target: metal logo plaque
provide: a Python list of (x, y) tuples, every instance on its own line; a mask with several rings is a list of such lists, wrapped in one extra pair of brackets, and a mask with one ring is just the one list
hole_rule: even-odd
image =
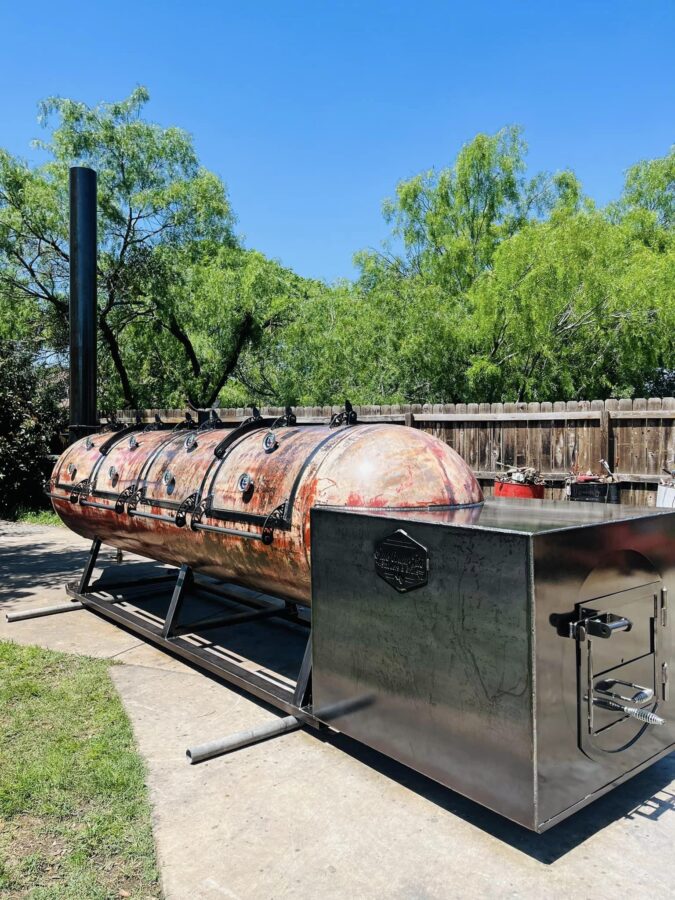
[(413, 539), (403, 530), (399, 529), (378, 543), (375, 548), (374, 558), (376, 573), (399, 592), (403, 593), (425, 585), (428, 580), (429, 558), (427, 548)]

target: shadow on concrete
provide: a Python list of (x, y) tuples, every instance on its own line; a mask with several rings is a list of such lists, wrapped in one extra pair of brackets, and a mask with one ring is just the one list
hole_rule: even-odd
[[(212, 629), (199, 633), (203, 646), (219, 648), (287, 678), (295, 680), (301, 665), (308, 637), (308, 627), (279, 619), (267, 619)], [(214, 597), (206, 593), (191, 591), (184, 602), (179, 621), (181, 625), (188, 625), (192, 622), (221, 614), (226, 616), (247, 611), (250, 607)], [(166, 618), (173, 588), (173, 582), (141, 589), (140, 593), (129, 592), (129, 603), (124, 605), (131, 611), (143, 614), (156, 624), (162, 624)], [(117, 586), (127, 582), (131, 588), (135, 578), (145, 578), (177, 571), (152, 562), (142, 562), (108, 566), (91, 590), (105, 590), (108, 584), (113, 583)], [(218, 584), (233, 593), (253, 598), (263, 596), (257, 592), (231, 585)], [(112, 593), (125, 594), (124, 587), (116, 587)]]
[[(330, 742), (342, 751), (452, 814), (545, 865), (550, 865), (617, 820), (644, 818), (654, 822), (675, 811), (675, 794), (669, 787), (675, 779), (675, 754), (668, 756), (542, 835), (537, 835), (401, 764), (343, 735), (319, 732), (309, 729), (309, 733)], [(38, 532), (34, 542), (21, 547), (0, 547), (0, 605), (35, 592), (35, 588), (51, 588), (75, 579), (86, 561), (87, 549), (57, 549), (53, 543), (40, 541)], [(307, 628), (282, 621), (268, 620), (205, 632), (210, 642), (289, 678), (295, 678), (299, 670), (307, 637)], [(102, 587), (111, 582), (117, 583), (168, 571), (158, 563), (128, 563), (123, 566), (109, 565), (115, 553), (107, 548), (100, 556), (106, 570), (98, 584)], [(170, 585), (155, 596), (150, 589), (139, 606), (156, 617), (164, 619), (172, 589)], [(214, 602), (200, 595), (185, 604), (189, 620), (214, 613)], [(279, 711), (228, 683), (228, 688), (269, 710)], [(224, 681), (187, 662), (191, 668), (219, 683)]]
[[(88, 553), (86, 548), (65, 548), (55, 547), (54, 542), (44, 538), (44, 532), (36, 531), (34, 537), (27, 529), (24, 541), (20, 547), (15, 544), (4, 544), (0, 539), (0, 605), (35, 594), (36, 590), (57, 588), (77, 578), (85, 563)], [(100, 557), (103, 563), (109, 563), (114, 559), (115, 551), (110, 548), (103, 548)]]
[(656, 821), (665, 814), (675, 814), (675, 795), (669, 787), (675, 779), (675, 753), (668, 756), (548, 831), (540, 835), (512, 822), (401, 764), (342, 735), (327, 737), (330, 742), (360, 761), (449, 812), (543, 864), (550, 865), (617, 820), (643, 818)]

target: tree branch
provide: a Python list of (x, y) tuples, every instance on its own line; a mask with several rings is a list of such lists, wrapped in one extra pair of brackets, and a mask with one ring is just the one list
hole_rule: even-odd
[(120, 378), (125, 404), (127, 407), (132, 409), (137, 408), (136, 397), (135, 393), (131, 385), (130, 379), (121, 355), (119, 344), (113, 331), (103, 315), (99, 315), (99, 326), (104, 340), (107, 345), (116, 370)]
[(244, 347), (253, 335), (255, 324), (253, 315), (248, 311), (239, 324), (229, 351), (222, 368), (220, 376), (213, 386), (204, 406), (209, 407), (214, 405), (227, 380), (235, 370)]

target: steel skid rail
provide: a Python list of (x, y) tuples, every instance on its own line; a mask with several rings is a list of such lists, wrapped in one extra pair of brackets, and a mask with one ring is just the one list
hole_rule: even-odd
[[(136, 579), (90, 583), (102, 543), (95, 538), (79, 581), (66, 584), (66, 591), (72, 601), (68, 604), (11, 613), (6, 616), (9, 622), (87, 608), (122, 626), (175, 655), (241, 689), (283, 712), (286, 716), (253, 729), (186, 750), (189, 762), (195, 763), (307, 725), (325, 728), (312, 714), (311, 624), (300, 616), (296, 603), (275, 598), (245, 597), (228, 590), (226, 585), (198, 578), (189, 566), (184, 565), (174, 572)], [(274, 679), (212, 651), (211, 644), (201, 645), (198, 640), (204, 631), (231, 626), (261, 619), (276, 619), (298, 624), (307, 628), (307, 639), (301, 666), (294, 685), (286, 683), (287, 679)], [(154, 597), (172, 581), (174, 586), (164, 623), (152, 621), (141, 612), (126, 608), (126, 604), (142, 607), (143, 601)], [(183, 621), (184, 602), (191, 594), (214, 604), (242, 607), (239, 611), (228, 610), (192, 621)], [(227, 653), (227, 646), (220, 641), (216, 646)]]

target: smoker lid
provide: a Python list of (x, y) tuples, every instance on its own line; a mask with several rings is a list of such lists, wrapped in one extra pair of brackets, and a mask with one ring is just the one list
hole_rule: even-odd
[[(614, 504), (588, 503), (527, 499), (523, 500), (489, 497), (483, 504), (472, 507), (440, 511), (426, 510), (398, 511), (394, 514), (384, 511), (381, 515), (414, 522), (435, 524), (443, 526), (512, 532), (528, 535), (538, 534), (636, 519), (652, 518), (665, 515), (675, 515), (675, 510), (643, 507), (631, 507)], [(341, 509), (347, 515), (364, 514), (363, 512)], [(369, 511), (368, 515), (380, 515), (377, 511)]]

